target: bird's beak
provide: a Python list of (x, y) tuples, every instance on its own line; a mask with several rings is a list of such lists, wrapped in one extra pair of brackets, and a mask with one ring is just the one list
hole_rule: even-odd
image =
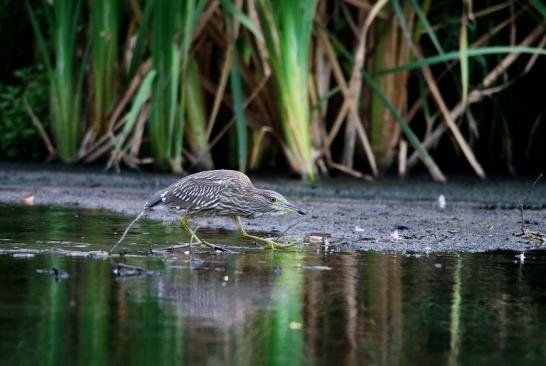
[(292, 211), (302, 215), (305, 215), (306, 213), (298, 207), (294, 205), (289, 202), (287, 202), (283, 204), (284, 207), (290, 211)]

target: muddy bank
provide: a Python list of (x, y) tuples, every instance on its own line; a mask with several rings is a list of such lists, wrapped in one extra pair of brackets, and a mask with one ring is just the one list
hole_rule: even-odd
[[(307, 242), (310, 235), (326, 237), (329, 245), (339, 245), (341, 249), (432, 252), (439, 251), (484, 251), (498, 249), (526, 250), (537, 247), (537, 242), (516, 237), (512, 234), (520, 229), (520, 216), (517, 204), (529, 187), (529, 180), (511, 181), (507, 180), (482, 182), (472, 179), (454, 180), (446, 185), (436, 184), (427, 179), (403, 181), (389, 180), (371, 183), (347, 179), (328, 179), (312, 184), (276, 177), (250, 176), (257, 186), (277, 190), (302, 207), (309, 213), (304, 220), (290, 230), (291, 235)], [(35, 204), (73, 206), (105, 209), (129, 215), (137, 215), (147, 198), (156, 190), (167, 186), (179, 177), (171, 175), (125, 172), (119, 174), (103, 172), (100, 168), (0, 163), (0, 203), (19, 203), (23, 197), (34, 195)], [(543, 179), (528, 195), (525, 213), (526, 229), (546, 233), (546, 184)], [(245, 220), (244, 224), (251, 231), (281, 232), (301, 218), (296, 216), (287, 215), (278, 217)], [(197, 219), (199, 226), (232, 229), (233, 225), (228, 219)], [(148, 216), (155, 220), (173, 221), (179, 218), (161, 209)], [(442, 212), (435, 206), (439, 194), (445, 195), (446, 207)]]

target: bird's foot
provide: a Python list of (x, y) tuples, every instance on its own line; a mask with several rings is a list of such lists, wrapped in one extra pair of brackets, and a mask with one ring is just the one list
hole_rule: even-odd
[(190, 235), (190, 251), (191, 249), (191, 245), (194, 244), (201, 244), (202, 240), (196, 235), (196, 233), (199, 228), (200, 227), (195, 227), (197, 228), (193, 229), (192, 228), (188, 221), (187, 216), (186, 218), (185, 216), (181, 218), (180, 223), (181, 227), (187, 231)]
[(276, 249), (285, 249), (290, 248), (295, 246), (296, 242), (284, 243), (277, 242), (271, 239), (263, 238), (248, 234), (243, 234), (242, 237), (256, 241), (259, 244), (264, 248), (273, 250)]

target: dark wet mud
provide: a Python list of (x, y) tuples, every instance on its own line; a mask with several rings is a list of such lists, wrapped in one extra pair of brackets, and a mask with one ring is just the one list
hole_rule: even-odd
[[(527, 250), (543, 246), (540, 240), (512, 235), (522, 230), (518, 202), (524, 198), (532, 180), (500, 181), (454, 180), (445, 186), (425, 180), (365, 182), (345, 179), (326, 179), (314, 184), (273, 177), (251, 177), (257, 186), (277, 190), (302, 207), (309, 213), (303, 220), (289, 230), (286, 239), (294, 239), (302, 243), (316, 243), (340, 250), (365, 250), (411, 252), (463, 251), (478, 252), (499, 249)], [(70, 169), (66, 168), (7, 164), (0, 164), (0, 202), (18, 204), (24, 197), (33, 196), (35, 204), (91, 208), (126, 214), (128, 224), (152, 193), (174, 182), (178, 177), (171, 175), (159, 175), (129, 172), (119, 175), (89, 168)], [(541, 180), (527, 196), (525, 208), (525, 229), (537, 233), (546, 233), (546, 180)], [(301, 218), (297, 216), (285, 215), (276, 217), (247, 220), (243, 223), (250, 231), (267, 232), (273, 236), (281, 233)], [(233, 230), (233, 225), (228, 219), (198, 219), (194, 223), (202, 228)], [(178, 216), (165, 211), (157, 211), (149, 215), (150, 219), (165, 222), (178, 221)], [(438, 209), (438, 198), (442, 194), (445, 198), (445, 210)]]

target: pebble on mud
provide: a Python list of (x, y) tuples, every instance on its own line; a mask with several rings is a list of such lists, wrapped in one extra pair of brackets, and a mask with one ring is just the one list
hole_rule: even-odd
[(313, 235), (309, 236), (309, 242), (313, 243), (322, 242), (323, 238), (324, 237), (316, 235)]
[(397, 229), (395, 230), (391, 233), (389, 237), (391, 237), (389, 238), (396, 241), (401, 240), (401, 238)]
[(437, 199), (437, 208), (442, 211), (443, 210), (446, 208), (446, 200), (444, 195), (442, 194), (440, 194)]
[(34, 195), (31, 195), (26, 197), (21, 200), (21, 204), (24, 206), (30, 206), (34, 205), (35, 201), (35, 199)]

